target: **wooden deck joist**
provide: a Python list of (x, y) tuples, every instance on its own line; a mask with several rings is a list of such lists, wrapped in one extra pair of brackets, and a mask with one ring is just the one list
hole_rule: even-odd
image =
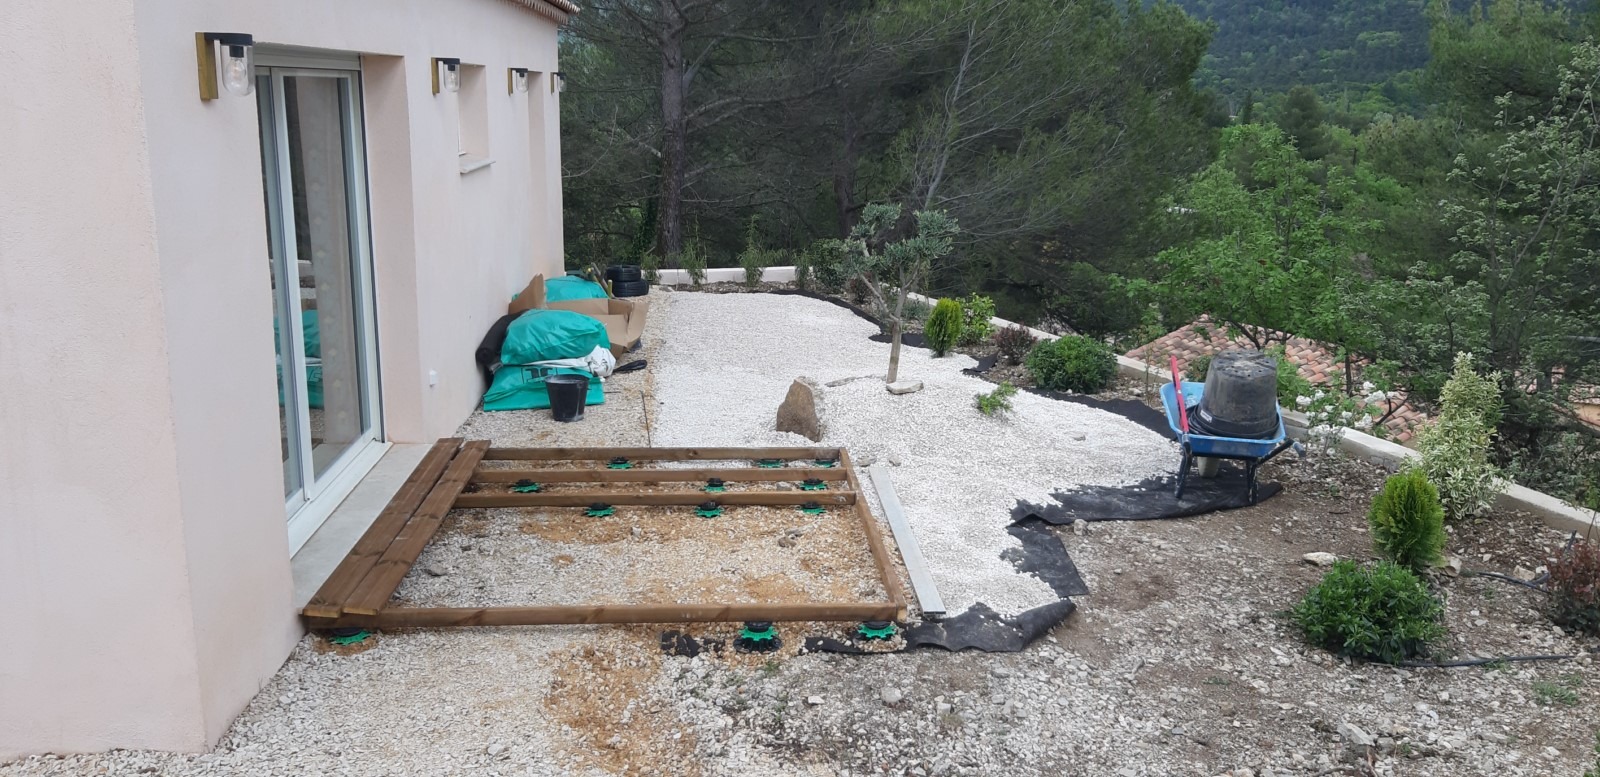
[(704, 622), (732, 622), (768, 620), (778, 622), (892, 620), (903, 616), (903, 607), (893, 602), (854, 603), (699, 605), (613, 605), (462, 607), (391, 607), (373, 615), (348, 614), (316, 626), (320, 628), (378, 628), (477, 626), (517, 626), (589, 624), (658, 624)]
[(481, 467), (473, 474), (473, 483), (514, 483), (525, 479), (544, 484), (567, 483), (658, 483), (703, 482), (710, 478), (720, 478), (731, 484), (756, 482), (801, 481), (812, 478), (828, 482), (845, 482), (848, 476), (841, 468), (711, 468), (677, 469), (488, 469)]
[(791, 461), (839, 458), (842, 449), (818, 447), (725, 448), (648, 447), (644, 448), (491, 448), (485, 456), (485, 460), (569, 461), (608, 461), (619, 456), (633, 461), (677, 461), (696, 460), (719, 461), (751, 461), (761, 459), (775, 459)]
[(710, 500), (724, 506), (795, 506), (810, 502), (822, 505), (851, 505), (857, 502), (855, 491), (732, 492), (710, 493), (698, 492), (652, 493), (613, 490), (562, 493), (460, 494), (453, 505), (458, 508), (555, 507), (586, 507), (597, 502), (615, 506), (694, 506)]

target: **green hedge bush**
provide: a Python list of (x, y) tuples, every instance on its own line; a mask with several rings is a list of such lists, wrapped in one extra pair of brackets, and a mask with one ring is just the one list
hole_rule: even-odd
[(1293, 618), (1310, 642), (1340, 654), (1394, 664), (1427, 654), (1429, 643), (1443, 636), (1444, 630), (1440, 622), (1443, 606), (1411, 570), (1387, 561), (1364, 567), (1346, 560), (1337, 562), (1318, 585), (1309, 592), (1293, 611)]
[(959, 343), (964, 346), (971, 346), (983, 343), (991, 337), (995, 329), (991, 321), (996, 312), (995, 304), (992, 298), (973, 293), (962, 301), (963, 315), (963, 327)]
[(1040, 342), (1033, 347), (1026, 359), (1027, 368), (1037, 386), (1051, 390), (1093, 393), (1103, 390), (1110, 384), (1116, 369), (1115, 356), (1108, 345), (1086, 337), (1069, 335), (1050, 341)]
[(1418, 470), (1408, 470), (1387, 478), (1381, 492), (1375, 497), (1369, 513), (1369, 527), (1374, 545), (1380, 553), (1395, 563), (1418, 571), (1439, 561), (1446, 537), (1443, 526), (1444, 510), (1435, 487), (1430, 483), (1425, 473)]
[(960, 301), (953, 299), (941, 299), (934, 307), (924, 326), (924, 339), (937, 356), (943, 356), (960, 341), (963, 327), (963, 310)]

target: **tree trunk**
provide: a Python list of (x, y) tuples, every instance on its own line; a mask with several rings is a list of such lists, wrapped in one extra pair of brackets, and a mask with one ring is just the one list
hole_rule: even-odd
[(891, 319), (891, 348), (890, 361), (885, 383), (893, 383), (897, 381), (902, 335), (902, 325), (905, 301), (907, 294), (907, 281), (903, 273), (899, 278), (900, 284), (896, 292), (896, 299)]
[(891, 347), (890, 360), (885, 383), (893, 383), (897, 381), (901, 347), (902, 331), (901, 322), (896, 318), (891, 324)]
[(855, 127), (854, 116), (846, 109), (843, 142), (835, 161), (833, 179), (833, 187), (836, 203), (836, 215), (840, 239), (848, 238), (854, 223), (854, 212), (856, 208), (854, 197), (858, 147), (858, 134)]
[(659, 4), (663, 23), (661, 42), (662, 67), (661, 82), (661, 104), (663, 137), (661, 149), (661, 185), (658, 216), (658, 248), (663, 257), (674, 257), (683, 247), (682, 201), (687, 165), (687, 126), (685, 105), (686, 75), (682, 44), (685, 26), (683, 15), (673, 0), (661, 0)]

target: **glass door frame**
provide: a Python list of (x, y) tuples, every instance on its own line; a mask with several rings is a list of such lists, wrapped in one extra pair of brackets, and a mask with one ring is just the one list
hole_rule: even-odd
[[(273, 174), (265, 176), (268, 236), (273, 245), (272, 271), (278, 282), (274, 302), (280, 348), (291, 357), (282, 360), (281, 384), (286, 417), (293, 425), (288, 431), (289, 460), (285, 464), (285, 476), (298, 471), (301, 486), (285, 496), (291, 555), (303, 545), (384, 451), (375, 308), (375, 289), (371, 241), (360, 71), (356, 69), (257, 65), (257, 84), (267, 83), (272, 115), (262, 117), (262, 154)], [(333, 78), (339, 82), (345, 155), (346, 206), (350, 221), (351, 284), (357, 336), (356, 351), (363, 391), (361, 412), (368, 421), (358, 440), (338, 455), (318, 479), (312, 453), (309, 404), (304, 390), (307, 372), (303, 324), (300, 312), (298, 249), (294, 210), (287, 115), (284, 78)], [(360, 460), (366, 466), (351, 466)]]

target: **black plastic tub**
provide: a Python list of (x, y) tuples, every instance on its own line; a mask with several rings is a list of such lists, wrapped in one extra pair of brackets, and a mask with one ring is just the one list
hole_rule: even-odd
[(1193, 431), (1206, 435), (1247, 439), (1268, 439), (1276, 436), (1279, 423), (1277, 391), (1277, 365), (1273, 358), (1257, 350), (1229, 350), (1216, 355), (1210, 363), (1200, 404), (1190, 421)]
[(582, 420), (589, 386), (589, 377), (581, 375), (559, 374), (546, 377), (546, 385), (550, 401), (553, 420), (560, 422), (573, 422)]

